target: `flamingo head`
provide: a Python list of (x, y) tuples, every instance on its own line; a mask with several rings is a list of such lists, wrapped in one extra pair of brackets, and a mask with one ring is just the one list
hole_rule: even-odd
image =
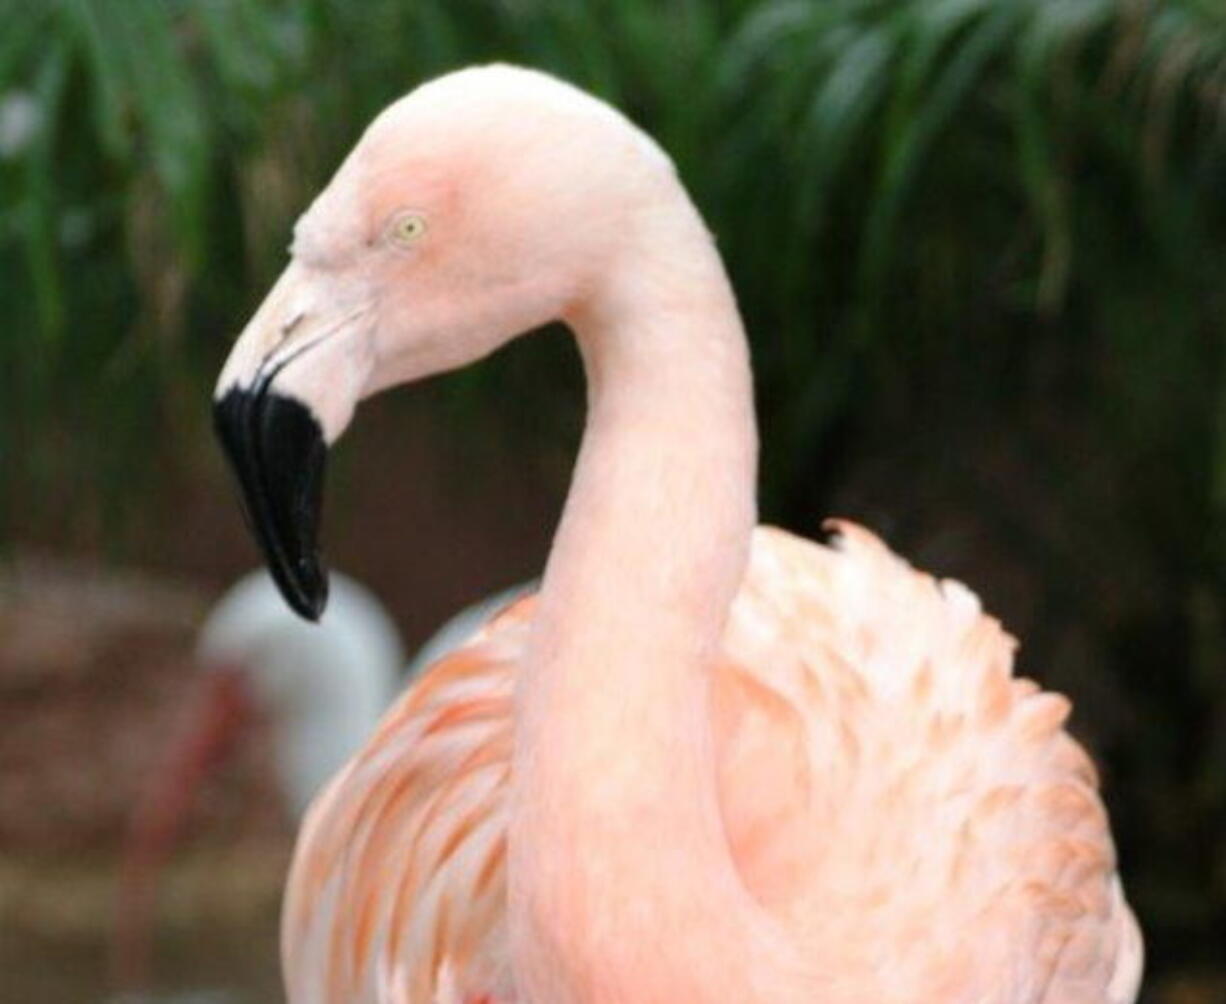
[(670, 162), (654, 143), (608, 105), (542, 73), (503, 66), (461, 70), (425, 84), (380, 113), (294, 229), (290, 263), (239, 338), (220, 376), (215, 395), (216, 427), (242, 488), (250, 520), (271, 571), (289, 605), (308, 619), (318, 619), (327, 598), (327, 578), (316, 548), (326, 448), (343, 433), (359, 400), (390, 385), (416, 380), (473, 362), (522, 332), (600, 305), (622, 260), (633, 253), (629, 232), (649, 225), (663, 193), (679, 188)]

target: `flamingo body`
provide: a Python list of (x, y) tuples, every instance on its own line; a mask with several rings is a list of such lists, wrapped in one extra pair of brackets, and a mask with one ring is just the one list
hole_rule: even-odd
[[(767, 527), (756, 530), (747, 578), (732, 608), (711, 697), (721, 809), (737, 868), (754, 896), (789, 934), (811, 947), (813, 971), (835, 974), (814, 1001), (1123, 1002), (1134, 999), (1140, 972), (1141, 940), (1117, 879), (1114, 851), (1091, 760), (1063, 729), (1070, 703), (1011, 673), (1014, 642), (962, 584), (915, 572), (862, 527), (840, 522), (830, 548)], [(494, 620), (471, 643), (436, 664), (396, 705), (362, 753), (333, 781), (306, 821), (291, 874), (282, 941), (291, 1000), (307, 1002), (437, 1001), (441, 1004), (517, 1001), (505, 928), (505, 870), (514, 684), (525, 657), (536, 602), (528, 598)]]

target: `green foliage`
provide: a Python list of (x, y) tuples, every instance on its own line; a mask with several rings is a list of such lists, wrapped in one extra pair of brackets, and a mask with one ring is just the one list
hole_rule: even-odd
[[(131, 490), (132, 444), (147, 444), (150, 424), (189, 429), (226, 341), (280, 264), (287, 226), (373, 113), (421, 79), (468, 62), (503, 58), (548, 68), (620, 104), (669, 149), (721, 241), (754, 339), (764, 437), (767, 514), (806, 526), (835, 504), (896, 519), (894, 542), (925, 541), (950, 521), (970, 521), (1040, 578), (1031, 647), (1054, 664), (1029, 668), (1075, 690), (1108, 666), (1114, 695), (1088, 714), (1088, 730), (1116, 774), (1121, 832), (1143, 911), (1161, 957), (1210, 953), (1226, 934), (1226, 759), (1226, 346), (1226, 8), (1213, 0), (613, 0), (582, 5), (544, 0), (77, 0), (0, 0), (0, 293), (7, 317), (0, 343), (0, 457), (6, 477), (59, 486), (69, 470)], [(481, 404), (493, 378), (529, 394), (540, 386), (513, 360), (452, 382), (454, 396)], [(1060, 670), (1071, 637), (1082, 669)], [(974, 577), (952, 549), (947, 570)]]

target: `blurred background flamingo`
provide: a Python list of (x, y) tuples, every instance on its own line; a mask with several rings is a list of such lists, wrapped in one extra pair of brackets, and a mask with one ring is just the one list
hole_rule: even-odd
[(200, 630), (195, 657), (201, 669), (188, 702), (176, 712), (181, 721), (168, 747), (153, 759), (128, 829), (117, 905), (111, 976), (116, 987), (132, 992), (154, 985), (151, 962), (156, 910), (156, 879), (207, 776), (218, 769), (258, 720), (271, 732), (273, 766), (284, 811), (296, 824), (319, 789), (370, 734), (379, 718), (401, 688), (426, 667), (472, 635), (489, 616), (530, 588), (530, 583), (504, 590), (457, 613), (426, 641), (407, 665), (396, 623), (369, 590), (345, 575), (333, 575), (329, 612), (316, 626), (290, 614), (267, 572), (257, 571), (242, 578), (214, 605)]
[(275, 588), (265, 572), (253, 572), (230, 589), (214, 607), (202, 627), (195, 657), (203, 670), (192, 683), (194, 690), (170, 747), (153, 758), (129, 829), (117, 909), (113, 977), (118, 987), (133, 989), (148, 986), (156, 871), (170, 851), (201, 784), (233, 751), (238, 738), (257, 718), (267, 720), (271, 729), (275, 775), (286, 813), (297, 820), (321, 785), (367, 736), (397, 690), (405, 660), (395, 623), (370, 592), (346, 576), (336, 576), (336, 609), (316, 627), (286, 618)]

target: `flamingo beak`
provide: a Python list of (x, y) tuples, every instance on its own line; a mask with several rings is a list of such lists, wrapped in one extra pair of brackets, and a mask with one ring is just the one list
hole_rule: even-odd
[(294, 398), (270, 391), (267, 377), (251, 389), (233, 387), (214, 403), (215, 430), (239, 483), (244, 514), (260, 546), (268, 568), (281, 593), (293, 610), (307, 620), (318, 621), (327, 603), (328, 581), (318, 548), (318, 531), (325, 477), (326, 447), (320, 425), (307, 406)]
[(255, 535), (273, 579), (290, 607), (306, 620), (318, 621), (327, 603), (328, 579), (318, 546), (327, 447), (347, 426), (372, 366), (371, 327), (372, 308), (369, 290), (359, 284), (331, 288), (317, 273), (293, 260), (236, 342), (220, 376), (214, 398), (215, 429), (238, 482), (248, 524)]

